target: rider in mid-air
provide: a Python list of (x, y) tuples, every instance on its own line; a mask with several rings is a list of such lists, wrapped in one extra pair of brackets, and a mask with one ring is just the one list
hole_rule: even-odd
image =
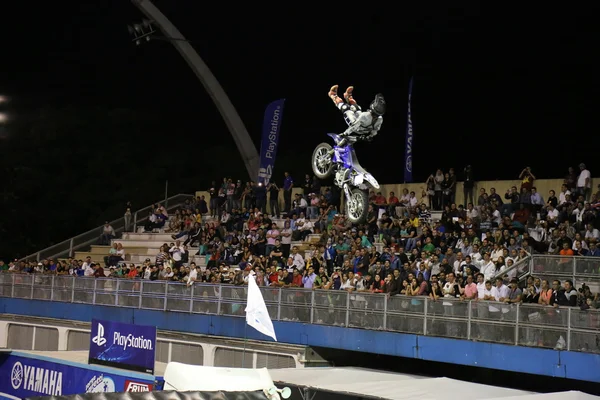
[(346, 121), (349, 126), (340, 136), (344, 136), (355, 135), (359, 136), (366, 135), (366, 139), (370, 141), (376, 136), (381, 127), (383, 120), (383, 116), (386, 110), (386, 103), (382, 94), (377, 94), (375, 98), (371, 103), (368, 111), (363, 112), (361, 108), (353, 98), (353, 86), (349, 86), (343, 96), (344, 100), (338, 96), (338, 84), (331, 87), (328, 95), (334, 103), (342, 112)]

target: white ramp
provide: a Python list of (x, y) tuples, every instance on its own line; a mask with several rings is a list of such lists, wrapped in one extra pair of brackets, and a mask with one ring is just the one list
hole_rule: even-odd
[(258, 391), (269, 390), (275, 386), (266, 368), (258, 369), (231, 368), (211, 367), (190, 365), (176, 362), (170, 362), (167, 365), (164, 375), (164, 390), (189, 391)]

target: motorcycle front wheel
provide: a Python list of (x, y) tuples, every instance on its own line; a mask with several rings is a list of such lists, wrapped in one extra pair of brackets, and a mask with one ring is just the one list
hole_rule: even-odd
[(351, 189), (351, 194), (349, 199), (346, 199), (346, 212), (349, 219), (351, 223), (356, 224), (361, 224), (366, 220), (368, 211), (368, 192), (357, 188)]
[(325, 179), (331, 176), (334, 166), (330, 153), (332, 150), (332, 146), (327, 143), (320, 143), (315, 149), (313, 153), (312, 160), (312, 167), (314, 175), (319, 179)]

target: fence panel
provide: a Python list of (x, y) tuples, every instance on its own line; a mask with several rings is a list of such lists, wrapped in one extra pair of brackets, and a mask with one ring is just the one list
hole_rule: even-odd
[[(600, 310), (560, 307), (546, 307), (535, 304), (509, 304), (485, 301), (467, 301), (451, 298), (442, 298), (435, 301), (425, 296), (390, 296), (365, 292), (350, 292), (342, 290), (311, 290), (300, 288), (260, 287), (271, 319), (277, 320), (425, 335), (577, 351), (600, 353)], [(81, 277), (0, 273), (0, 297), (44, 300), (189, 313), (245, 317), (247, 287), (198, 283), (191, 286), (174, 282), (106, 278), (98, 279)], [(531, 263), (536, 276), (555, 276), (563, 280), (576, 278), (580, 282), (600, 285), (600, 277), (593, 276), (596, 260), (570, 257), (565, 263), (565, 258), (553, 256), (533, 256)]]

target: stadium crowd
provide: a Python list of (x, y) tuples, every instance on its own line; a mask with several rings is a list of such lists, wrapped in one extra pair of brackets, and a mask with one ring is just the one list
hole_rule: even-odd
[[(323, 188), (316, 178), (308, 175), (298, 184), (287, 172), (281, 186), (273, 182), (266, 186), (227, 179), (210, 187), (208, 201), (202, 196), (187, 202), (171, 216), (159, 203), (144, 226), (146, 232), (160, 230), (171, 233), (173, 241), (162, 245), (157, 256), (138, 265), (125, 263), (125, 250), (115, 239), (103, 265), (87, 260), (67, 259), (0, 263), (0, 270), (18, 273), (46, 273), (68, 275), (175, 281), (191, 285), (198, 282), (244, 285), (253, 275), (260, 286), (291, 287), (311, 289), (361, 291), (391, 295), (426, 296), (435, 299), (446, 297), (514, 303), (523, 302), (554, 306), (578, 306), (582, 308), (600, 308), (600, 298), (586, 286), (576, 289), (572, 281), (546, 280), (524, 274), (526, 265), (523, 261), (533, 254), (561, 255), (560, 261), (572, 257), (599, 257), (600, 192), (592, 193), (590, 172), (581, 163), (578, 174), (571, 168), (561, 187), (550, 191), (546, 198), (536, 190), (532, 170), (526, 167), (520, 175), (521, 187), (514, 186), (502, 196), (493, 188), (481, 188), (476, 194), (470, 166), (464, 169), (464, 204), (456, 204), (456, 176), (451, 168), (447, 173), (440, 170), (430, 176), (420, 194), (404, 189), (399, 198), (392, 192), (386, 197), (380, 192), (371, 192), (368, 218), (362, 225), (352, 225), (339, 210), (340, 194), (335, 188)], [(114, 238), (114, 231), (107, 223), (102, 232), (103, 243)], [(598, 273), (599, 264), (590, 263), (589, 273)], [(432, 219), (431, 210), (441, 210), (441, 218)], [(294, 187), (302, 187), (303, 193), (292, 196)], [(280, 210), (279, 193), (283, 191), (283, 203)], [(319, 241), (310, 241), (318, 233)], [(267, 203), (272, 213), (267, 214)]]

